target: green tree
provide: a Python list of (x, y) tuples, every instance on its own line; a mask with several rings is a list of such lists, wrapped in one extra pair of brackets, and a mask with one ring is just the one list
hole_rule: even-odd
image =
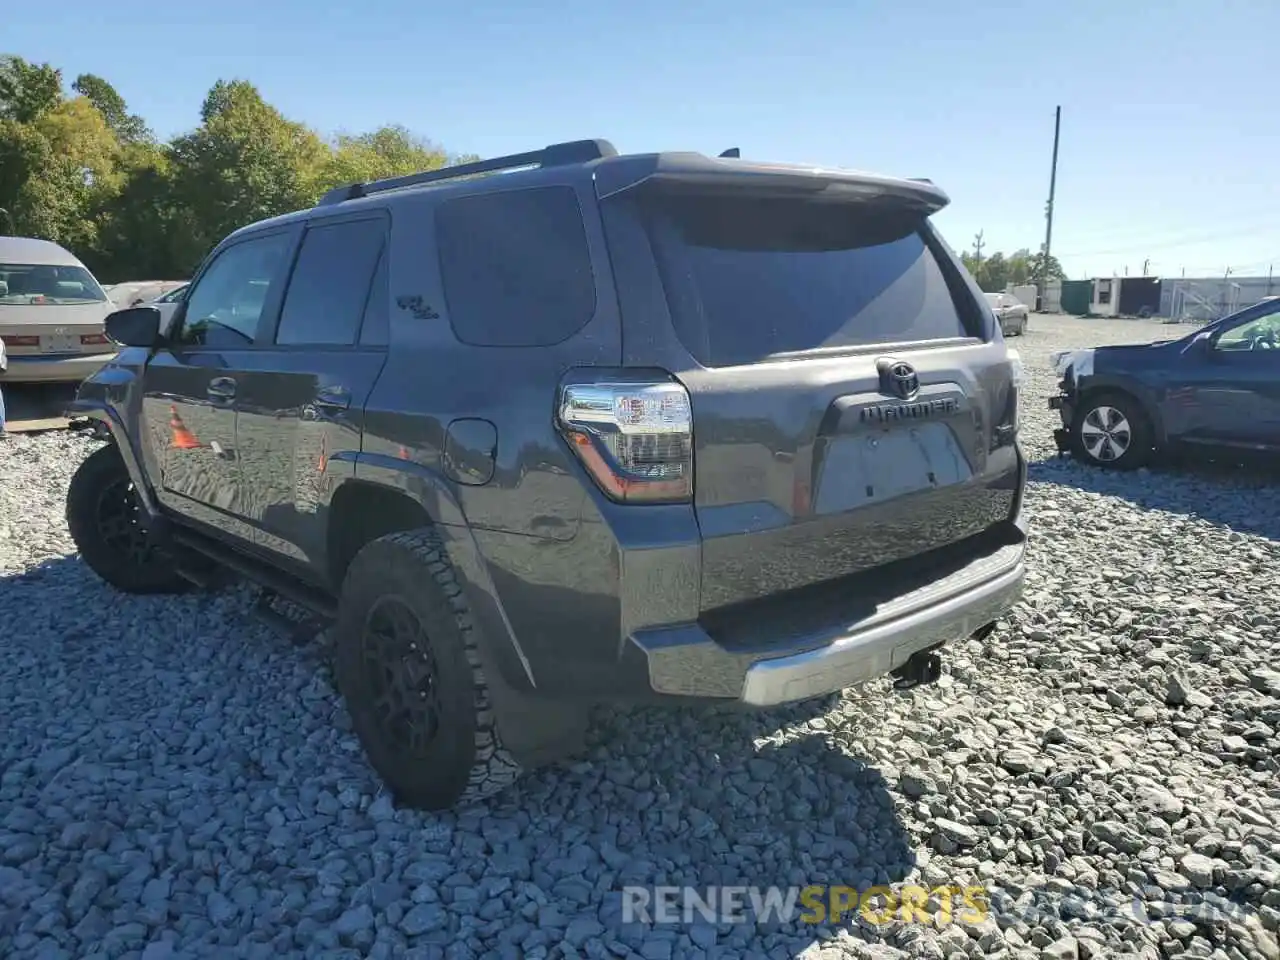
[(47, 64), (31, 64), (16, 55), (0, 55), (0, 118), (30, 124), (47, 111), (55, 107), (62, 99), (62, 80), (60, 71)]
[(119, 193), (103, 204), (99, 224), (99, 246), (85, 261), (99, 277), (111, 280), (138, 279), (178, 279), (186, 276), (203, 254), (202, 239), (196, 239), (198, 233), (184, 208), (176, 202), (171, 163), (166, 149), (149, 144), (131, 144), (124, 148), (121, 163), (125, 180)]
[(1034, 281), (1030, 267), (1030, 252), (1028, 248), (1022, 248), (1009, 255), (1006, 261), (1007, 266), (1006, 277), (1007, 283), (1014, 285), (1022, 285)]
[(141, 117), (129, 114), (125, 100), (107, 80), (88, 73), (79, 75), (71, 87), (75, 92), (85, 97), (101, 112), (109, 126), (123, 143), (129, 143), (149, 140), (151, 136), (149, 129)]
[(437, 169), (449, 163), (449, 156), (443, 149), (413, 135), (402, 126), (386, 126), (372, 132), (355, 136), (338, 135), (331, 152), (322, 164), (317, 176), (316, 188), (321, 191), (343, 184), (368, 181)]
[(118, 169), (119, 143), (98, 110), (83, 96), (60, 102), (39, 115), (32, 123), (0, 120), (0, 205), (10, 212), (15, 233), (50, 239), (74, 249), (91, 250), (96, 242), (95, 214), (103, 201), (119, 189), (121, 180)]
[[(1032, 254), (1028, 248), (1021, 248), (1006, 257), (1002, 252), (996, 252), (979, 260), (975, 252), (965, 252), (960, 255), (964, 265), (978, 283), (981, 289), (987, 292), (1002, 292), (1010, 285), (1034, 284), (1040, 280), (1039, 270), (1043, 259), (1040, 253)], [(1056, 258), (1050, 256), (1048, 279), (1065, 280), (1065, 274)]]
[(318, 195), (319, 172), (330, 151), (317, 135), (302, 125), (288, 120), (263, 100), (257, 88), (245, 81), (216, 82), (201, 108), (202, 124), (195, 131), (174, 140), (171, 151), (173, 202), (190, 220), (189, 246), (183, 253), (187, 271), (193, 269), (204, 252), (238, 227), (310, 205)]
[(341, 183), (373, 180), (437, 168), (451, 161), (445, 150), (397, 125), (326, 141), (307, 127), (283, 117), (247, 80), (218, 81), (201, 104), (199, 126), (167, 143), (157, 143), (142, 118), (130, 113), (123, 97), (106, 79), (87, 72), (76, 77), (70, 95), (64, 94), (60, 71), (48, 64), (33, 64), (15, 56), (0, 56), (0, 229), (55, 240), (79, 254), (104, 281), (188, 276), (213, 245), (242, 225), (312, 205), (323, 190)]
[[(1047, 271), (1045, 279), (1050, 280), (1066, 280), (1066, 274), (1057, 258), (1050, 254), (1047, 261)], [(1042, 269), (1045, 262), (1043, 252), (1037, 252), (1029, 258), (1029, 270), (1030, 276), (1033, 281), (1040, 279)]]

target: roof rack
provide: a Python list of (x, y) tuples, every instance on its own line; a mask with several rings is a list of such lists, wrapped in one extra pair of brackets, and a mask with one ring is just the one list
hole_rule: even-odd
[(616, 149), (608, 140), (592, 139), (550, 145), (540, 150), (505, 156), (365, 183), (348, 184), (328, 190), (318, 202), (317, 206), (334, 204), (382, 192), (423, 184), (461, 178), (478, 174), (532, 167), (549, 167), (583, 163), (619, 155)]

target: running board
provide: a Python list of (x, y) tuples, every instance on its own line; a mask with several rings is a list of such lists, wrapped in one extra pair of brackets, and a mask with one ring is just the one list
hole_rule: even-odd
[[(299, 646), (308, 644), (315, 639), (318, 634), (324, 631), (331, 621), (314, 615), (308, 610), (269, 589), (264, 588), (255, 604), (252, 612), (254, 617), (284, 638)], [(294, 607), (301, 615), (293, 616), (280, 610), (276, 603), (280, 600)]]
[[(337, 602), (329, 593), (281, 572), (240, 552), (193, 531), (174, 525), (168, 533), (173, 542), (209, 558), (217, 564), (240, 574), (252, 582), (304, 608), (322, 620), (335, 620), (337, 615)], [(187, 579), (196, 580), (201, 576), (197, 570), (180, 574)]]

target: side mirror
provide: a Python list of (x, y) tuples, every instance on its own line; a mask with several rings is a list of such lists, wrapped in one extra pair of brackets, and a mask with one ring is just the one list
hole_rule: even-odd
[(1190, 348), (1201, 355), (1207, 357), (1211, 356), (1214, 352), (1214, 346), (1216, 342), (1216, 338), (1214, 334), (1209, 332), (1200, 332), (1195, 335), (1191, 341)]
[(136, 306), (114, 312), (105, 319), (105, 333), (112, 340), (125, 346), (152, 348), (158, 343), (160, 337), (161, 315), (159, 310), (151, 306)]

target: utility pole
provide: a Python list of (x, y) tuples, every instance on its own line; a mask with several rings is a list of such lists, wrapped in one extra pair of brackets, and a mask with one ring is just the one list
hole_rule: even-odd
[(980, 230), (975, 236), (974, 241), (974, 254), (976, 267), (980, 269), (982, 258), (982, 250), (984, 246), (984, 231)]
[(1060, 134), (1061, 105), (1055, 109), (1055, 121), (1049, 197), (1046, 209), (1046, 232), (1042, 255), (1040, 275), (1038, 279), (1038, 304), (1041, 309), (1047, 306), (1046, 301), (1049, 265), (1051, 253), (1052, 225), (1053, 221)]
[(1148, 270), (1149, 272), (1150, 258), (1143, 260), (1142, 276), (1145, 277), (1149, 275)]

